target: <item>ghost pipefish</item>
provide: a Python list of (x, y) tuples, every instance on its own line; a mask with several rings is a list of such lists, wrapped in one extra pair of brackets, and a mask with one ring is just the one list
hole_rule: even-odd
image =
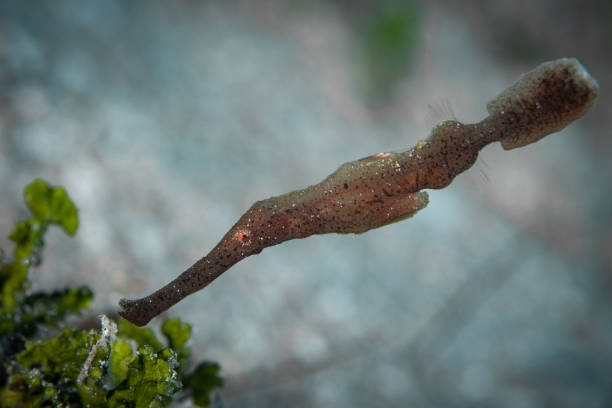
[(167, 285), (148, 296), (135, 300), (121, 299), (119, 315), (139, 326), (146, 325), (150, 320), (187, 296), (205, 287), (236, 263), (249, 256), (260, 253), (263, 249), (289, 240), (327, 233), (360, 233), (408, 218), (428, 204), (428, 195), (422, 189), (440, 189), (449, 185), (454, 178), (474, 164), (481, 148), (499, 140), (505, 150), (517, 148), (537, 141), (547, 135), (559, 131), (584, 114), (593, 103), (598, 93), (598, 84), (575, 58), (563, 58), (542, 64), (522, 77), (486, 105), (489, 115), (479, 123), (465, 124), (452, 120), (443, 122), (434, 127), (428, 139), (418, 142), (415, 147), (400, 153), (380, 153), (342, 165), (332, 174), (316, 185), (254, 203), (211, 251)]

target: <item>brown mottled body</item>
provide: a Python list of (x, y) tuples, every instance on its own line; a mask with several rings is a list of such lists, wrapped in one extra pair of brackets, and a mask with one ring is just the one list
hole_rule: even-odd
[(535, 142), (548, 134), (558, 131), (585, 113), (597, 96), (598, 86), (576, 59), (561, 59), (544, 64), (527, 74), (487, 105), (489, 116), (477, 124), (465, 124), (455, 121), (443, 122), (435, 127), (429, 139), (403, 153), (381, 153), (342, 165), (338, 170), (318, 184), (279, 196), (256, 202), (238, 221), (211, 252), (170, 283), (147, 297), (136, 300), (121, 299), (119, 314), (137, 325), (145, 325), (154, 317), (190, 294), (203, 288), (237, 262), (266, 248), (288, 240), (326, 233), (360, 233), (408, 218), (427, 205), (429, 196), (422, 189), (439, 189), (448, 186), (456, 176), (473, 165), (481, 149), (489, 143), (500, 141), (505, 149), (511, 149)]

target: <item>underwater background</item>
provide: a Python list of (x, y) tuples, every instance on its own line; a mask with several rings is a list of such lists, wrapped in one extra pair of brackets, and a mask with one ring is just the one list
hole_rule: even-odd
[(506, 407), (603, 407), (612, 405), (612, 175), (611, 102), (607, 90), (612, 83), (612, 5), (606, 1), (427, 2), (423, 1), (196, 1), (148, 2), (143, 0), (26, 2), (5, 0), (0, 5), (0, 248), (10, 248), (7, 236), (16, 220), (26, 217), (20, 190), (37, 176), (66, 188), (79, 209), (81, 225), (75, 239), (68, 239), (58, 230), (50, 230), (44, 264), (33, 272), (34, 289), (89, 284), (96, 294), (92, 315), (116, 312), (119, 297), (139, 298), (164, 285), (210, 250), (253, 202), (319, 182), (343, 163), (383, 151), (402, 151), (428, 136), (435, 123), (451, 118), (470, 124), (486, 117), (486, 103), (538, 63), (566, 56), (577, 57), (600, 84), (600, 98), (584, 117), (559, 133), (520, 149), (505, 151), (497, 144), (484, 148), (476, 165), (445, 189), (429, 191), (431, 204), (411, 219), (359, 235), (325, 235), (287, 242), (238, 263), (208, 287), (180, 302), (166, 314), (193, 324), (193, 357), (217, 360), (227, 381), (220, 397), (227, 407), (491, 406)]

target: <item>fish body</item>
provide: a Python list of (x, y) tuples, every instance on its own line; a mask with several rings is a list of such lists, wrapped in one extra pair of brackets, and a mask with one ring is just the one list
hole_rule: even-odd
[(209, 253), (167, 285), (148, 296), (137, 300), (121, 299), (119, 314), (136, 325), (143, 326), (153, 318), (187, 296), (203, 288), (240, 260), (288, 240), (307, 237), (314, 234), (337, 233), (361, 233), (411, 217), (428, 204), (428, 196), (424, 189), (440, 189), (449, 185), (456, 176), (468, 169), (476, 162), (479, 151), (488, 144), (499, 141), (505, 149), (512, 149), (536, 142), (545, 136), (558, 131), (582, 116), (594, 102), (598, 93), (597, 83), (575, 58), (564, 58), (543, 64), (520, 78), (518, 82), (501, 93), (487, 105), (489, 116), (480, 122), (466, 125), (454, 120), (443, 122), (434, 127), (430, 136), (405, 152), (392, 152), (380, 153), (344, 164), (318, 184), (254, 203)]

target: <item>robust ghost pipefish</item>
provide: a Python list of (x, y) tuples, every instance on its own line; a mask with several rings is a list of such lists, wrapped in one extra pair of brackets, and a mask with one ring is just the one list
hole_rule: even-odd
[(517, 83), (505, 90), (487, 105), (489, 115), (479, 123), (465, 124), (452, 120), (440, 123), (433, 129), (430, 137), (405, 152), (380, 153), (342, 165), (332, 174), (318, 184), (279, 196), (255, 202), (211, 251), (167, 285), (148, 296), (137, 300), (120, 299), (120, 315), (138, 326), (146, 325), (151, 319), (189, 295), (205, 287), (236, 263), (249, 256), (260, 253), (263, 249), (289, 240), (327, 233), (360, 233), (408, 218), (428, 205), (428, 196), (424, 189), (440, 189), (449, 185), (454, 178), (474, 164), (481, 148), (499, 140), (505, 150), (517, 148), (537, 141), (547, 135), (559, 131), (584, 114), (593, 103), (598, 93), (598, 84), (576, 59), (564, 58), (542, 64), (519, 79)]

